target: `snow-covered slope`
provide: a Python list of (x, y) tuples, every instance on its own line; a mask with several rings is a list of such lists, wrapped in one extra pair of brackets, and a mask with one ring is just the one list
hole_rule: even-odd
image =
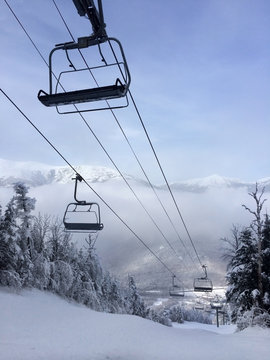
[(250, 329), (240, 333), (233, 333), (234, 327), (222, 326), (218, 329), (213, 325), (179, 324), (174, 329), (134, 316), (98, 313), (83, 306), (69, 303), (54, 295), (37, 291), (24, 291), (19, 294), (13, 294), (9, 290), (0, 288), (0, 355), (3, 360), (116, 360), (177, 360), (181, 359), (190, 360), (200, 359), (237, 360), (241, 359), (250, 360), (258, 359), (263, 360), (268, 360), (270, 356), (270, 330)]

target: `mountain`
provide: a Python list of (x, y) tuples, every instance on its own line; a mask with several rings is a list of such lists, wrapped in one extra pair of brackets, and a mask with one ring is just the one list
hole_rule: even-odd
[[(53, 166), (32, 162), (14, 162), (0, 159), (0, 186), (6, 187), (10, 187), (17, 181), (22, 181), (27, 185), (33, 187), (55, 183), (65, 184), (71, 181), (74, 176), (74, 171), (68, 167)], [(104, 182), (113, 179), (121, 178), (117, 171), (108, 168), (91, 166), (86, 165), (75, 167), (78, 173), (82, 174), (86, 180), (92, 183), (99, 182)]]
[[(195, 192), (203, 192), (210, 188), (220, 188), (224, 187), (231, 188), (246, 188), (250, 191), (253, 190), (256, 182), (250, 182), (242, 181), (238, 179), (224, 177), (217, 175), (212, 175), (207, 177), (194, 179), (171, 184), (172, 189), (184, 191)], [(264, 178), (257, 181), (260, 187), (265, 187), (265, 191), (270, 191), (270, 177)]]
[[(17, 162), (0, 159), (0, 187), (11, 187), (16, 181), (23, 181), (27, 186), (34, 187), (56, 183), (64, 184), (69, 183), (74, 176), (74, 173), (72, 169), (68, 167), (53, 166), (32, 162)], [(212, 188), (247, 188), (249, 191), (254, 188), (255, 182), (248, 182), (237, 179), (224, 177), (217, 175), (211, 175), (211, 176), (183, 181), (171, 184), (171, 189), (178, 191), (185, 191), (189, 192), (200, 193)], [(76, 169), (89, 183), (102, 183), (114, 179), (121, 179), (121, 175), (115, 170), (110, 168), (98, 166), (81, 165), (76, 167)], [(269, 177), (258, 180), (257, 182), (260, 186), (265, 187), (265, 191), (270, 191), (270, 177)], [(147, 181), (124, 174), (127, 180), (131, 180), (141, 185), (148, 185)], [(158, 187), (164, 189), (167, 188), (163, 185)]]

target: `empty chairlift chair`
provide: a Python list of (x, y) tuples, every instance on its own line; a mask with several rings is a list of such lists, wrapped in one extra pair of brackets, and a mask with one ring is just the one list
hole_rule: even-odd
[(67, 207), (64, 216), (64, 221), (65, 230), (69, 232), (95, 232), (99, 231), (103, 229), (103, 225), (100, 220), (100, 211), (98, 203), (80, 202), (82, 203), (70, 203)]
[[(48, 107), (56, 107), (59, 113), (64, 114), (88, 111), (112, 109), (124, 107), (128, 106), (127, 94), (130, 83), (130, 74), (124, 52), (120, 41), (112, 37), (108, 37), (105, 30), (101, 0), (98, 0), (99, 8), (98, 12), (93, 0), (73, 0), (78, 12), (82, 16), (87, 16), (91, 22), (94, 33), (90, 36), (80, 37), (77, 42), (69, 42), (56, 45), (49, 55), (49, 94), (42, 90), (39, 90), (38, 97), (42, 104)], [(103, 65), (97, 66), (92, 66), (85, 62), (85, 68), (76, 68), (70, 60), (69, 51), (80, 50), (94, 46), (100, 54)], [(94, 80), (94, 87), (79, 89), (74, 89), (66, 91), (62, 85), (63, 76), (70, 77), (75, 74), (83, 75), (83, 79), (89, 77), (89, 83), (93, 76)], [(53, 70), (52, 61), (53, 55), (57, 50), (62, 50), (65, 52), (69, 65), (74, 70), (62, 71), (57, 76)], [(106, 70), (107, 75), (107, 70), (113, 68), (118, 72), (118, 77), (113, 73), (114, 82), (105, 85), (99, 86), (93, 75), (95, 70)], [(114, 56), (114, 61), (109, 63), (105, 59), (100, 48), (102, 43), (108, 43)], [(126, 98), (125, 104), (105, 104), (100, 100), (110, 100), (124, 97)], [(81, 103), (95, 103), (92, 107), (85, 109), (76, 107)], [(119, 61), (112, 46), (113, 43), (117, 45), (122, 59)], [(67, 110), (62, 110), (64, 105), (75, 105)], [(110, 78), (109, 82), (113, 81)]]
[(63, 222), (65, 229), (65, 231), (69, 232), (88, 233), (94, 233), (103, 229), (103, 224), (101, 223), (100, 212), (100, 208), (98, 204), (94, 202), (79, 201), (76, 196), (77, 190), (77, 180), (82, 181), (82, 179), (77, 173), (75, 180), (75, 185), (74, 196), (75, 202), (70, 203), (67, 207), (63, 218)]
[(213, 286), (212, 281), (208, 278), (207, 274), (206, 265), (203, 265), (202, 267), (205, 273), (205, 276), (197, 278), (194, 279), (194, 291), (197, 292), (212, 292), (213, 288)]
[(169, 290), (169, 295), (173, 297), (183, 297), (184, 295), (184, 288), (181, 286), (175, 283), (175, 277), (177, 276), (173, 275), (172, 278), (172, 285)]
[(204, 304), (199, 300), (197, 300), (194, 305), (194, 309), (197, 310), (204, 310), (205, 308)]

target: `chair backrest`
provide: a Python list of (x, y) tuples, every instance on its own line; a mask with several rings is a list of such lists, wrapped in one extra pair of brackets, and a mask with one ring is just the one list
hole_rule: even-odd
[(98, 203), (78, 203), (74, 202), (69, 204), (66, 209), (63, 220), (64, 226), (66, 231), (71, 232), (95, 232), (99, 231), (103, 229), (103, 225), (100, 218), (100, 209)]

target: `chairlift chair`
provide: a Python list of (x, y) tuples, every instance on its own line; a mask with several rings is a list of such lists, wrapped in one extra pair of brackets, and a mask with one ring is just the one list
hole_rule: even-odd
[(224, 306), (220, 303), (218, 302), (214, 302), (210, 304), (210, 305), (212, 309), (221, 310), (223, 307)]
[(74, 196), (75, 202), (69, 203), (64, 214), (63, 221), (64, 226), (66, 232), (83, 233), (94, 233), (103, 229), (103, 224), (101, 223), (100, 210), (98, 203), (94, 202), (89, 202), (77, 200), (77, 182), (82, 181), (82, 177), (76, 173), (75, 183)]
[(181, 286), (174, 285), (173, 287), (170, 287), (169, 291), (169, 295), (173, 297), (184, 297), (184, 292), (183, 288), (179, 287)]
[(208, 278), (207, 274), (206, 265), (203, 265), (202, 267), (205, 273), (205, 276), (197, 278), (194, 279), (194, 291), (197, 292), (212, 292), (213, 288), (213, 286), (212, 281)]
[(212, 310), (211, 305), (207, 304), (209, 305), (206, 305), (205, 310), (206, 313), (212, 313)]
[(180, 285), (175, 284), (175, 277), (177, 276), (173, 275), (172, 278), (172, 285), (169, 290), (169, 295), (173, 297), (184, 297), (184, 291), (183, 287), (179, 286)]
[[(54, 49), (50, 52), (49, 59), (49, 94), (43, 90), (39, 90), (38, 97), (42, 104), (48, 107), (56, 107), (59, 114), (66, 114), (79, 112), (101, 110), (121, 108), (128, 106), (127, 94), (130, 83), (130, 74), (122, 45), (118, 39), (112, 37), (108, 37), (106, 33), (101, 0), (98, 0), (98, 11), (93, 0), (73, 0), (80, 16), (87, 15), (91, 22), (94, 33), (90, 36), (80, 37), (77, 42), (68, 42), (56, 45)], [(122, 76), (116, 78), (113, 84), (102, 86), (95, 86), (94, 88), (78, 89), (70, 91), (65, 91), (60, 82), (62, 74), (68, 74), (80, 71), (85, 71), (92, 75), (92, 69), (108, 68), (112, 66), (116, 66)], [(87, 65), (87, 67), (82, 69), (75, 69), (67, 52), (74, 50), (80, 50), (92, 46), (97, 46), (102, 60), (105, 65), (91, 67)], [(67, 71), (63, 71), (57, 76), (53, 73), (52, 59), (54, 52), (59, 50), (64, 50), (68, 61), (73, 70)], [(114, 63), (107, 63), (101, 51), (100, 44), (108, 42), (113, 52), (115, 59)], [(110, 105), (102, 104), (101, 100), (108, 100), (126, 97), (126, 104)], [(97, 104), (93, 108), (85, 109), (78, 109), (77, 104), (91, 102)], [(118, 60), (112, 47), (112, 42), (117, 44), (122, 58), (120, 62)], [(74, 110), (66, 111), (61, 111), (58, 107), (63, 105), (75, 105)], [(56, 78), (55, 88), (53, 90), (53, 77)]]
[(99, 231), (103, 229), (103, 225), (100, 220), (100, 209), (97, 203), (84, 202), (78, 203), (72, 203), (68, 204), (64, 216), (63, 221), (66, 232), (95, 232)]
[(213, 288), (213, 285), (211, 280), (203, 277), (202, 278), (198, 278), (194, 279), (194, 291), (197, 292), (212, 292)]
[(197, 310), (204, 310), (205, 308), (203, 304), (198, 303), (197, 305), (197, 302), (194, 306), (194, 309)]

